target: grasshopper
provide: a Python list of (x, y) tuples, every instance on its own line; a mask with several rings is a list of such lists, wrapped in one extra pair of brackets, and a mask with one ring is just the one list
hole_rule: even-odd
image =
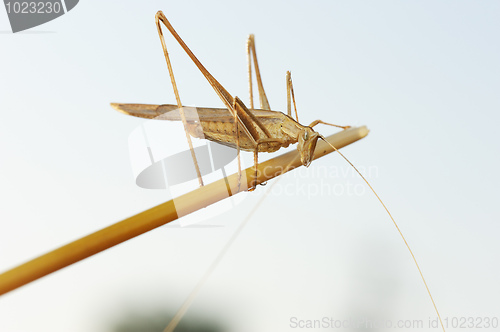
[[(307, 167), (311, 164), (318, 139), (324, 137), (312, 129), (319, 123), (345, 129), (351, 126), (340, 126), (317, 120), (306, 126), (299, 123), (290, 70), (286, 74), (287, 98), (287, 114), (271, 110), (263, 85), (257, 60), (254, 35), (250, 35), (247, 42), (250, 105), (249, 109), (237, 96), (233, 97), (209, 72), (196, 57), (174, 29), (163, 13), (159, 11), (156, 15), (155, 19), (177, 104), (156, 105), (144, 104), (131, 104), (111, 103), (114, 108), (125, 114), (143, 118), (151, 118), (179, 121), (183, 123), (200, 186), (203, 186), (203, 182), (190, 137), (203, 138), (237, 149), (238, 153), (238, 174), (241, 182), (241, 171), (240, 150), (254, 152), (255, 180), (257, 176), (258, 152), (274, 152), (296, 142), (302, 164)], [(182, 105), (173, 72), (162, 30), (161, 23), (163, 23), (208, 81), (227, 108), (198, 108), (195, 116), (186, 116), (187, 108)], [(260, 109), (254, 109), (253, 100), (252, 71), (252, 57), (257, 82), (260, 104)], [(292, 99), (294, 104), (295, 120), (292, 116), (291, 107)], [(248, 190), (255, 189), (255, 182)]]
[[(254, 35), (250, 35), (247, 44), (250, 106), (248, 109), (238, 97), (234, 97), (212, 76), (191, 51), (174, 29), (163, 13), (159, 10), (155, 17), (155, 21), (166, 61), (177, 104), (154, 105), (148, 104), (129, 104), (111, 103), (114, 108), (125, 114), (143, 118), (182, 121), (195, 166), (200, 185), (203, 186), (203, 182), (192, 144), (191, 137), (207, 139), (238, 149), (238, 173), (241, 180), (241, 173), (240, 150), (254, 152), (255, 179), (253, 185), (249, 190), (254, 190), (257, 177), (258, 152), (274, 152), (296, 142), (302, 164), (307, 167), (311, 164), (317, 140), (321, 138), (346, 160), (361, 177), (384, 208), (397, 229), (411, 255), (425, 286), (439, 319), (443, 331), (445, 331), (439, 312), (417, 261), (409, 245), (388, 209), (374, 189), (366, 179), (351, 162), (321, 135), (313, 130), (314, 125), (323, 124), (346, 129), (350, 126), (341, 126), (317, 120), (306, 126), (299, 123), (292, 81), (290, 72), (286, 72), (287, 100), (287, 114), (271, 110), (263, 85), (257, 60)], [(194, 108), (184, 108), (181, 102), (161, 26), (161, 22), (166, 27), (209, 82), (227, 108), (196, 108), (196, 118), (189, 112)], [(260, 105), (260, 109), (254, 109), (253, 100), (252, 71), (252, 58), (256, 76)], [(166, 330), (173, 330), (195, 294), (198, 288), (196, 288)], [(294, 105), (295, 121), (292, 116), (291, 108), (292, 101)]]

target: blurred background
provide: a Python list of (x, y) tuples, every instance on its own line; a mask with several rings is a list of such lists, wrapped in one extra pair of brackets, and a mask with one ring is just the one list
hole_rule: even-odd
[[(145, 121), (118, 113), (109, 106), (110, 102), (149, 103), (175, 103), (154, 21), (154, 14), (161, 9), (196, 55), (229, 92), (248, 102), (245, 44), (248, 33), (254, 33), (264, 84), (272, 109), (286, 111), (285, 71), (292, 71), (300, 122), (307, 124), (317, 119), (344, 125), (367, 125), (371, 131), (368, 137), (342, 150), (364, 173), (392, 212), (416, 255), (449, 332), (463, 316), (484, 322), (500, 315), (500, 259), (498, 197), (500, 144), (496, 133), (499, 122), (500, 48), (498, 41), (500, 3), (496, 1), (254, 1), (250, 3), (227, 1), (81, 1), (71, 12), (55, 20), (22, 33), (12, 34), (5, 10), (0, 12), (0, 271), (4, 271), (41, 254), (163, 202), (171, 197), (167, 190), (148, 190), (136, 186), (129, 155), (129, 135)], [(0, 331), (162, 331), (226, 243), (263, 195), (268, 195), (201, 290), (182, 322), (184, 331), (295, 331), (310, 321), (327, 319), (419, 324), (405, 327), (409, 330), (438, 330), (433, 325), (436, 315), (414, 263), (387, 214), (359, 178), (338, 155), (332, 154), (286, 175), (272, 188), (270, 184), (246, 195), (237, 206), (192, 227), (184, 227), (178, 222), (152, 231), (0, 297)], [(166, 38), (184, 105), (222, 107), (218, 97), (171, 37)], [(333, 128), (317, 126), (324, 135), (335, 132)], [(370, 330), (368, 324), (343, 330)], [(308, 330), (332, 330), (335, 326), (328, 325)], [(175, 142), (185, 138), (171, 135)]]

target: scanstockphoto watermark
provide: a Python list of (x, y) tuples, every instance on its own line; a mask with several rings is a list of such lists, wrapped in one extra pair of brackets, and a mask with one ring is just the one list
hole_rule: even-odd
[[(271, 194), (279, 196), (292, 196), (297, 195), (306, 196), (308, 199), (321, 196), (363, 196), (367, 191), (367, 187), (364, 182), (359, 181), (360, 177), (355, 170), (347, 166), (335, 166), (315, 165), (315, 167), (308, 168), (300, 167), (292, 172), (287, 176), (293, 180), (279, 183), (271, 189)], [(365, 178), (370, 179), (378, 178), (379, 174), (379, 168), (374, 165), (371, 166), (358, 168)]]
[(61, 16), (73, 9), (80, 0), (60, 0), (28, 1), (4, 0), (4, 4), (11, 27), (13, 33), (19, 32), (25, 30), (38, 26)]
[[(349, 329), (377, 329), (388, 328), (409, 329), (413, 330), (418, 329), (442, 329), (438, 317), (430, 317), (426, 320), (418, 319), (404, 319), (398, 320), (358, 318), (340, 319), (333, 317), (326, 316), (315, 319), (308, 319), (294, 316), (289, 318), (289, 327), (295, 329)], [(459, 317), (444, 317), (442, 321), (445, 328), (462, 329), (480, 328), (483, 329), (497, 329), (499, 326), (499, 318), (495, 316), (461, 316)]]
[(371, 329), (394, 328), (406, 328), (417, 329), (424, 328), (424, 321), (419, 319), (413, 320), (400, 320), (394, 321), (386, 319), (372, 319), (358, 318), (340, 319), (333, 317), (326, 316), (316, 319), (304, 319), (297, 317), (290, 317), (289, 327), (295, 329), (352, 329), (356, 330), (361, 329)]

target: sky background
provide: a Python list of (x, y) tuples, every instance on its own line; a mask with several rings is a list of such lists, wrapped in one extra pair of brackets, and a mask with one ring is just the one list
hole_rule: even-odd
[[(499, 168), (500, 141), (496, 134), (500, 119), (500, 44), (498, 40), (500, 3), (496, 1), (230, 1), (81, 1), (72, 11), (55, 20), (22, 33), (11, 34), (6, 12), (0, 8), (0, 271), (4, 271), (41, 254), (163, 202), (172, 195), (166, 190), (148, 190), (136, 186), (129, 153), (129, 135), (146, 122), (115, 112), (109, 102), (150, 103), (175, 103), (154, 21), (155, 12), (162, 10), (186, 43), (229, 92), (248, 102), (245, 45), (247, 34), (254, 32), (264, 85), (273, 110), (286, 110), (285, 71), (292, 71), (300, 122), (307, 124), (317, 119), (340, 124), (367, 125), (370, 135), (342, 151), (365, 174), (393, 214), (416, 255), (443, 318), (478, 317), (500, 317)], [(427, 331), (429, 317), (436, 315), (409, 253), (381, 205), (341, 158), (333, 154), (312, 163), (310, 168), (286, 174), (273, 188), (270, 184), (244, 196), (237, 206), (192, 227), (180, 227), (179, 222), (152, 231), (0, 297), (0, 331), (109, 331), (125, 317), (169, 316), (177, 310), (236, 229), (267, 192), (267, 196), (242, 233), (198, 295), (186, 317), (210, 320), (232, 331), (292, 331), (291, 319), (308, 320), (330, 317), (341, 319), (422, 320)], [(223, 105), (203, 77), (171, 38), (166, 39), (184, 105), (217, 107)], [(184, 139), (174, 122), (169, 138), (175, 144)], [(333, 128), (317, 126), (324, 135), (335, 132)]]

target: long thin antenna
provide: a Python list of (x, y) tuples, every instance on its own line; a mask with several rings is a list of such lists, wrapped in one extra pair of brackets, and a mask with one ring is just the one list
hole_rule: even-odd
[(402, 232), (396, 222), (392, 215), (386, 206), (371, 185), (358, 169), (354, 166), (352, 162), (348, 159), (333, 145), (328, 141), (320, 134), (321, 139), (323, 140), (348, 162), (352, 168), (356, 171), (368, 186), (381, 204), (391, 219), (393, 223), (403, 240), (412, 257), (417, 268), (431, 300), (440, 322), (442, 328), (444, 332), (446, 332), (440, 315), (432, 295), (421, 270), (415, 256), (412, 251)]
[[(267, 197), (273, 188), (279, 181), (282, 177), (278, 177), (261, 197), (255, 206), (240, 225), (220, 252), (207, 270), (178, 310), (163, 332), (173, 332), (193, 302), (199, 292), (230, 248), (254, 214)], [(296, 160), (300, 160), (299, 155)]]

